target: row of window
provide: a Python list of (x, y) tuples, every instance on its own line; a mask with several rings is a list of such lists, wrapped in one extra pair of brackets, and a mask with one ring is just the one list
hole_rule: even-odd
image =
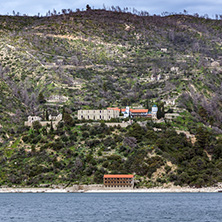
[(120, 181), (103, 181), (106, 183), (129, 183), (133, 181), (130, 180), (124, 180)]
[[(105, 117), (100, 115), (100, 119), (105, 119)], [(81, 117), (82, 120), (84, 118), (82, 114)], [(93, 117), (94, 121), (96, 118), (94, 115)], [(107, 117), (110, 119), (111, 119), (111, 116)], [(88, 118), (89, 119), (90, 119), (89, 115)]]
[(105, 181), (130, 181), (133, 179), (129, 178), (104, 178)]
[(105, 187), (131, 187), (133, 186), (127, 185), (105, 185)]
[(123, 181), (121, 180), (128, 181), (132, 180), (132, 178), (104, 178), (106, 182), (107, 181), (114, 181), (112, 180), (116, 181), (117, 180), (118, 181), (119, 180)]
[(129, 182), (118, 182), (114, 183), (104, 183), (104, 185), (123, 185), (132, 184)]
[[(103, 110), (104, 111), (108, 112), (109, 113), (112, 111), (108, 110)], [(85, 110), (81, 110), (81, 113), (86, 112)], [(89, 113), (93, 111), (89, 110), (87, 112)], [(93, 113), (96, 113), (96, 110), (94, 110)], [(102, 113), (102, 111), (101, 109), (99, 112)]]

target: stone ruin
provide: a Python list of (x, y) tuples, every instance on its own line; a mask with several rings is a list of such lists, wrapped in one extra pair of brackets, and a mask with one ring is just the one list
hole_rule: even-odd
[(49, 121), (42, 121), (42, 118), (38, 116), (28, 116), (28, 121), (25, 122), (25, 126), (33, 127), (32, 126), (33, 122), (38, 121), (39, 121), (42, 126), (46, 126), (47, 124), (51, 124), (52, 121), (53, 127), (55, 127), (61, 120), (62, 122), (62, 114), (59, 114), (56, 116), (49, 115)]

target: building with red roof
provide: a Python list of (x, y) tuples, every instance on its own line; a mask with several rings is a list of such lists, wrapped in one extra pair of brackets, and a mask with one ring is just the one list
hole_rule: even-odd
[(148, 113), (148, 109), (130, 109), (130, 115), (133, 117), (147, 117)]
[(121, 109), (117, 107), (110, 107), (106, 109), (111, 110), (119, 110), (117, 111), (122, 112), (122, 115), (123, 113), (125, 118), (128, 117), (149, 117), (148, 113), (148, 109), (129, 109), (129, 107), (126, 107), (126, 109)]
[(103, 179), (104, 185), (104, 187), (120, 188), (122, 187), (133, 188), (134, 186), (134, 175), (121, 174), (117, 174), (115, 175), (104, 175)]

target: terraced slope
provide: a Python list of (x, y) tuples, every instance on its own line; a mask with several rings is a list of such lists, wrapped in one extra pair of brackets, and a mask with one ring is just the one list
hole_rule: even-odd
[[(1, 166), (2, 184), (34, 184), (50, 182), (60, 183), (60, 181), (89, 183), (101, 181), (101, 175), (105, 172), (124, 173), (135, 173), (139, 175), (139, 183), (148, 186), (173, 182), (180, 185), (187, 184), (199, 186), (208, 185), (221, 181), (221, 168), (222, 100), (222, 31), (221, 20), (213, 20), (185, 15), (173, 15), (165, 17), (155, 16), (139, 16), (128, 13), (99, 10), (87, 10), (46, 17), (0, 16), (0, 124)], [(91, 126), (81, 127), (76, 125), (75, 115), (78, 109), (105, 108), (109, 106), (144, 106), (149, 109), (155, 103), (160, 105), (165, 102), (165, 112), (180, 112), (180, 116), (173, 122), (165, 122), (159, 125), (151, 122), (141, 128), (136, 124), (126, 129), (116, 128), (107, 128), (102, 124), (99, 132)], [(66, 117), (58, 129), (37, 126), (33, 129), (24, 128), (24, 122), (29, 115), (38, 115), (45, 119), (47, 112), (53, 115), (63, 112)], [(184, 135), (176, 135), (175, 128), (179, 132), (186, 132), (196, 136), (196, 140), (187, 141)], [(20, 164), (17, 169), (15, 162)], [(137, 157), (141, 156), (141, 162)], [(216, 174), (210, 175), (210, 171)]]

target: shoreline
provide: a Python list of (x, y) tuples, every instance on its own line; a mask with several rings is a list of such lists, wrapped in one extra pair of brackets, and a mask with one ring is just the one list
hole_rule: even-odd
[(67, 187), (69, 188), (0, 188), (0, 194), (3, 193), (201, 193), (199, 192), (206, 193), (213, 193), (222, 192), (222, 187), (208, 187), (200, 188), (180, 187), (173, 187), (165, 188), (161, 187), (147, 188), (127, 189), (92, 189), (78, 189), (71, 187)]

